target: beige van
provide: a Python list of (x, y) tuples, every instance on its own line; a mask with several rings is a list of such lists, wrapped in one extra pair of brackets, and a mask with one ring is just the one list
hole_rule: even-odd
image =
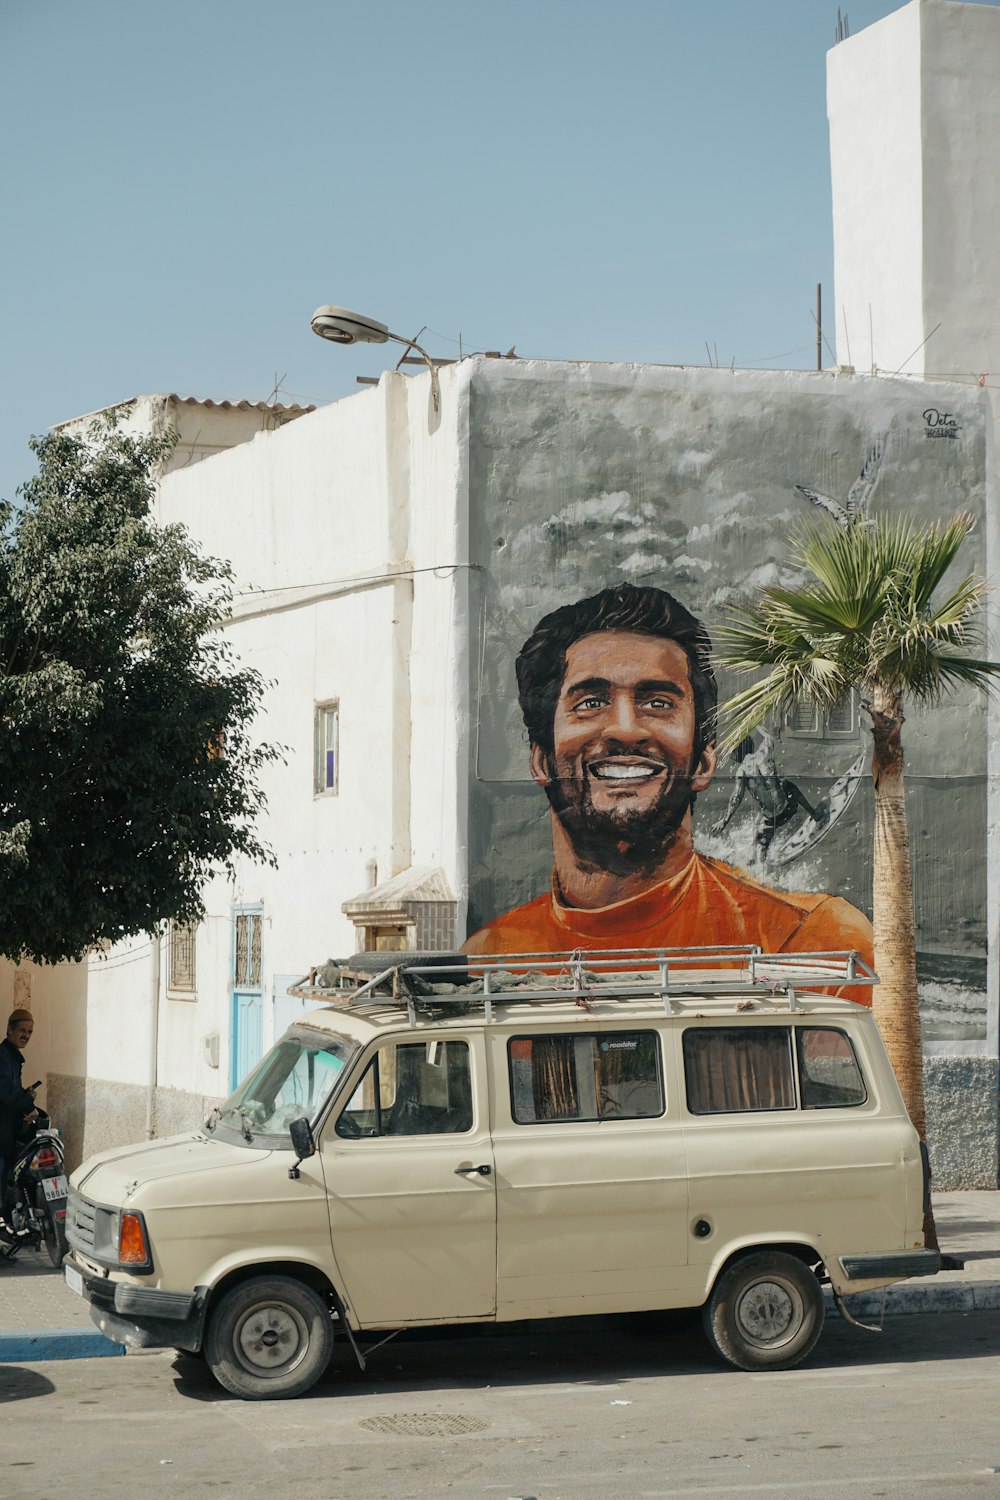
[(367, 1335), (414, 1327), (700, 1306), (708, 1339), (726, 1361), (748, 1370), (788, 1368), (807, 1357), (822, 1331), (825, 1282), (840, 1296), (939, 1270), (940, 1256), (922, 1242), (928, 1169), (869, 1010), (834, 993), (876, 981), (856, 954), (768, 956), (753, 948), (487, 958), (373, 954), (322, 971), (304, 991), (328, 1001), (293, 1026), (199, 1131), (94, 1156), (73, 1174), (69, 1199), (67, 1283), (90, 1302), (93, 1319), (109, 1338), (131, 1345), (201, 1351), (224, 1388), (248, 1399), (298, 1395), (323, 1375), (338, 1331), (361, 1363)]

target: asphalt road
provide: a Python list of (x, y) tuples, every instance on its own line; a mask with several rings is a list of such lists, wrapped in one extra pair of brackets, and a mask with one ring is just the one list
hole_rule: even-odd
[(699, 1324), (649, 1315), (521, 1326), (510, 1332), (400, 1337), (377, 1352), (363, 1375), (339, 1345), (329, 1374), (313, 1393), (294, 1402), (242, 1403), (223, 1394), (200, 1360), (166, 1354), (0, 1367), (0, 1496), (50, 1500), (228, 1496), (246, 1500), (390, 1500), (446, 1496), (458, 1500), (589, 1500), (595, 1497), (773, 1497), (777, 1500), (870, 1500), (1000, 1495), (1000, 1312), (893, 1318), (881, 1335), (861, 1333), (832, 1318), (810, 1363), (792, 1372), (752, 1376), (718, 1366), (703, 1342)]

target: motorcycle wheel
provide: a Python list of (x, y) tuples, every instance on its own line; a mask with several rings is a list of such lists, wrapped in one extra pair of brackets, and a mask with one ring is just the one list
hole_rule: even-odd
[(68, 1250), (64, 1227), (61, 1222), (55, 1220), (50, 1214), (46, 1213), (44, 1219), (44, 1238), (47, 1252), (53, 1266), (57, 1269), (61, 1267)]

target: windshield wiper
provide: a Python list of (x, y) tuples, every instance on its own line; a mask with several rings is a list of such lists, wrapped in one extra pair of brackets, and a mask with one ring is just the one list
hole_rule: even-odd
[(248, 1143), (252, 1143), (253, 1135), (250, 1125), (249, 1118), (242, 1109), (238, 1109), (241, 1123), (241, 1130), (244, 1138)]

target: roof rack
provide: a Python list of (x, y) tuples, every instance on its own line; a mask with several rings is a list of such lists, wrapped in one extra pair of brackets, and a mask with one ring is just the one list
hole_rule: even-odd
[(755, 945), (719, 947), (694, 947), (479, 955), (399, 953), (391, 964), (381, 967), (387, 955), (364, 954), (314, 970), (288, 992), (302, 997), (353, 1006), (392, 1003), (406, 1006), (412, 1026), (418, 1011), (440, 1014), (482, 1005), (489, 1023), (496, 1005), (526, 1002), (536, 1004), (603, 999), (658, 998), (670, 1015), (674, 998), (687, 996), (762, 997), (786, 1002), (790, 1011), (796, 1010), (798, 993), (878, 984), (878, 976), (856, 951), (846, 950), (772, 954)]

